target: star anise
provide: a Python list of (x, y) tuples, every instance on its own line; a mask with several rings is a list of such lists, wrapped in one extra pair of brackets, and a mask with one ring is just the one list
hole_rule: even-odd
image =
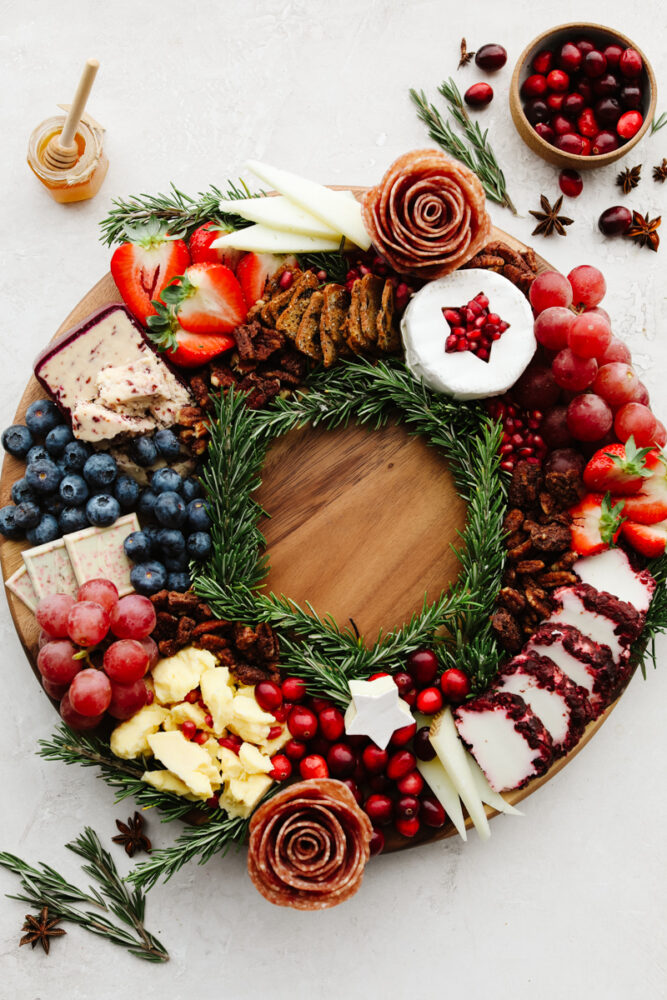
[(563, 199), (562, 194), (552, 207), (544, 195), (540, 195), (541, 211), (529, 211), (534, 218), (538, 220), (538, 224), (531, 234), (548, 236), (554, 231), (560, 235), (566, 236), (565, 227), (572, 224), (573, 220), (567, 217), (559, 215)]
[(21, 938), (19, 946), (30, 943), (33, 949), (40, 942), (47, 955), (50, 949), (50, 938), (62, 936), (66, 934), (65, 930), (56, 926), (60, 922), (60, 918), (49, 918), (48, 909), (45, 905), (37, 917), (30, 914), (26, 915), (22, 930), (28, 932)]
[(468, 52), (465, 38), (462, 38), (460, 46), (460, 50), (461, 54), (459, 63), (457, 68), (459, 69), (465, 67), (471, 60), (474, 57), (475, 53), (474, 51)]
[(628, 194), (632, 190), (640, 183), (641, 168), (641, 164), (631, 168), (627, 168), (618, 174), (616, 180), (616, 184), (622, 188), (624, 194)]
[(655, 182), (663, 183), (667, 178), (667, 158), (663, 158), (661, 164), (657, 165), (653, 168), (653, 178)]
[(644, 216), (633, 210), (633, 217), (631, 226), (626, 235), (634, 241), (641, 247), (647, 246), (650, 249), (657, 252), (660, 240), (657, 230), (661, 223), (661, 217), (659, 216), (653, 219), (648, 219), (648, 213)]
[(143, 829), (144, 822), (143, 818), (136, 810), (133, 817), (128, 817), (127, 824), (117, 819), (116, 824), (119, 834), (113, 837), (112, 841), (123, 846), (129, 857), (133, 857), (135, 853), (143, 851), (150, 853), (152, 845), (148, 837), (144, 834)]

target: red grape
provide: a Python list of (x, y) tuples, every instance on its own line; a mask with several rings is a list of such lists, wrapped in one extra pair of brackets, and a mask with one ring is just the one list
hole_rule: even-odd
[(575, 318), (569, 331), (569, 346), (576, 355), (583, 358), (599, 358), (610, 343), (612, 335), (609, 323), (601, 316), (594, 315), (590, 313), (583, 313)]
[(637, 447), (647, 447), (653, 443), (657, 424), (656, 418), (648, 407), (638, 402), (630, 402), (621, 407), (616, 413), (614, 419), (614, 430), (620, 441), (625, 442), (633, 435)]
[(101, 605), (91, 601), (82, 601), (74, 604), (68, 615), (68, 633), (72, 641), (83, 647), (88, 647), (96, 645), (107, 635), (109, 628), (109, 615)]
[(45, 644), (40, 650), (37, 659), (37, 666), (43, 678), (54, 684), (69, 684), (82, 668), (82, 661), (74, 658), (78, 651), (76, 646), (69, 640), (55, 640)]
[(42, 686), (47, 695), (53, 699), (59, 701), (67, 691), (69, 687), (69, 683), (64, 683), (60, 684), (49, 681), (43, 677), (42, 680)]
[(646, 387), (642, 382), (638, 382), (637, 390), (631, 402), (640, 403), (648, 407), (650, 403), (650, 399), (648, 391)]
[(95, 728), (103, 719), (104, 713), (94, 716), (86, 716), (76, 711), (71, 704), (69, 691), (63, 695), (59, 708), (60, 714), (64, 722), (72, 729), (76, 731), (91, 729)]
[(580, 265), (572, 270), (568, 275), (568, 280), (571, 286), (574, 304), (578, 307), (592, 308), (598, 305), (605, 295), (606, 289), (606, 282), (601, 272), (596, 268), (590, 265)]
[(567, 407), (563, 406), (557, 406), (548, 412), (545, 416), (540, 427), (539, 434), (550, 448), (560, 448), (567, 447), (572, 441), (572, 437), (567, 424)]
[(112, 643), (105, 652), (103, 662), (103, 668), (110, 679), (122, 683), (128, 683), (140, 679), (146, 674), (149, 664), (149, 654), (139, 641), (131, 639), (124, 639)]
[(137, 641), (143, 646), (148, 655), (149, 659), (148, 669), (151, 670), (156, 666), (159, 660), (159, 652), (158, 647), (155, 641), (149, 637), (147, 637)]
[(587, 393), (575, 397), (570, 403), (567, 410), (567, 422), (569, 430), (576, 439), (582, 441), (598, 441), (611, 429), (613, 418), (612, 411), (602, 398), (592, 393)]
[(570, 329), (575, 319), (573, 312), (566, 307), (552, 306), (541, 312), (535, 320), (534, 331), (538, 343), (550, 350), (558, 351), (568, 346), (568, 337)]
[(67, 624), (69, 612), (75, 603), (75, 599), (69, 595), (57, 593), (49, 595), (41, 600), (35, 613), (38, 624), (52, 638), (68, 638)]
[(560, 396), (560, 391), (550, 368), (531, 364), (515, 384), (512, 390), (512, 397), (522, 408), (530, 410), (536, 409), (543, 410), (548, 410), (555, 404)]
[(112, 610), (110, 618), (111, 622), (111, 631), (119, 638), (141, 639), (147, 637), (155, 627), (156, 621), (156, 614), (152, 603), (147, 597), (136, 594), (132, 594), (120, 599)]
[(100, 604), (109, 614), (114, 605), (118, 602), (119, 596), (118, 591), (115, 585), (112, 581), (100, 578), (87, 581), (80, 587), (77, 597), (77, 601), (91, 601)]
[(599, 366), (602, 366), (612, 362), (622, 362), (629, 364), (631, 360), (631, 352), (622, 340), (612, 335), (610, 342), (605, 350), (598, 359)]
[(118, 720), (124, 720), (129, 718), (142, 708), (147, 702), (148, 690), (142, 678), (126, 684), (111, 682), (111, 700), (107, 710), (109, 715)]
[(71, 683), (69, 691), (69, 698), (70, 704), (74, 711), (84, 716), (98, 716), (104, 713), (110, 704), (112, 691), (110, 680), (103, 671), (93, 668), (89, 668), (80, 672)]
[(619, 362), (613, 362), (604, 365), (600, 368), (594, 380), (593, 389), (599, 395), (614, 409), (634, 400), (639, 384), (639, 380), (635, 372), (629, 365)]
[(568, 307), (572, 302), (572, 289), (567, 279), (557, 271), (547, 271), (540, 273), (531, 285), (529, 295), (531, 305), (538, 314), (550, 307), (559, 306)]
[(667, 430), (661, 421), (656, 420), (656, 430), (655, 428), (653, 443), (662, 449), (667, 443)]
[(552, 363), (552, 370), (556, 382), (561, 388), (571, 391), (579, 392), (589, 387), (595, 379), (598, 369), (597, 362), (592, 358), (582, 358), (578, 356), (570, 349), (566, 348), (555, 357)]

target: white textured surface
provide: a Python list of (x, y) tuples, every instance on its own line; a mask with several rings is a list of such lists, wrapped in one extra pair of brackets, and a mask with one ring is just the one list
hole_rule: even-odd
[[(232, 0), (198, 3), (4, 0), (0, 25), (0, 89), (3, 95), (0, 382), (0, 422), (10, 423), (33, 356), (74, 304), (107, 268), (108, 253), (97, 240), (97, 224), (114, 196), (165, 189), (171, 180), (190, 193), (239, 174), (245, 159), (254, 156), (329, 183), (373, 183), (397, 154), (428, 143), (407, 99), (408, 86), (423, 87), (433, 96), (440, 80), (454, 70), (462, 33), (473, 48), (491, 40), (506, 44), (511, 64), (534, 34), (554, 23), (587, 18), (615, 24), (648, 51), (663, 87), (667, 78), (665, 7), (657, 0), (548, 3), (544, 0), (458, 5), (437, 0)], [(662, 670), (633, 682), (609, 722), (567, 770), (524, 804), (524, 818), (496, 818), (490, 843), (450, 841), (371, 863), (360, 894), (338, 910), (313, 915), (273, 909), (249, 885), (242, 854), (187, 869), (149, 895), (147, 923), (171, 950), (171, 963), (150, 967), (75, 927), (48, 957), (17, 945), (25, 904), (3, 901), (0, 910), (2, 997), (20, 1000), (133, 996), (175, 998), (214, 991), (233, 1000), (256, 998), (413, 997), (445, 994), (518, 1000), (530, 997), (664, 998), (666, 973), (664, 906), (667, 804), (663, 789), (666, 743), (667, 644), (661, 643)], [(115, 817), (127, 817), (129, 805), (114, 807), (110, 792), (88, 771), (43, 763), (34, 754), (36, 739), (51, 732), (55, 715), (29, 671), (4, 605), (0, 611), (5, 708), (0, 736), (0, 778), (4, 792), (1, 847), (76, 875), (78, 866), (62, 845), (89, 823), (108, 841)], [(656, 400), (664, 377), (665, 258), (620, 241), (604, 242), (593, 225), (601, 209), (624, 200), (613, 185), (615, 166), (587, 176), (583, 196), (566, 207), (576, 220), (566, 239), (534, 240), (534, 245), (565, 271), (584, 261), (601, 265), (611, 286), (606, 300), (616, 331), (626, 338)], [(59, 207), (40, 189), (24, 162), (28, 133), (60, 101), (69, 101), (83, 59), (94, 53), (102, 64), (89, 109), (108, 129), (109, 175), (98, 198), (78, 206)], [(491, 208), (495, 222), (528, 239), (540, 192), (556, 197), (556, 171), (523, 148), (506, 111), (509, 66), (494, 81), (496, 99), (483, 115), (521, 217)], [(644, 162), (644, 180), (626, 203), (655, 214), (667, 208), (667, 189), (652, 182), (649, 169), (667, 153), (667, 129), (644, 142), (628, 163)], [(148, 819), (155, 843), (168, 844), (174, 832)], [(480, 76), (472, 65), (456, 76), (462, 87)], [(0, 872), (0, 891), (16, 891), (14, 878)]]

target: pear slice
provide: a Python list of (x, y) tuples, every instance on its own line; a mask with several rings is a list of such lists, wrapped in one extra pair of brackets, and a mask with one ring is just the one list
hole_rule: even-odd
[(342, 239), (336, 235), (328, 237), (316, 237), (297, 232), (288, 232), (258, 224), (240, 230), (227, 233), (212, 242), (211, 248), (228, 247), (245, 251), (263, 253), (312, 253), (338, 250)]
[(488, 839), (491, 834), (483, 803), (469, 765), (464, 745), (459, 737), (451, 711), (448, 706), (434, 718), (430, 732), (430, 741), (437, 755), (465, 806), (481, 839)]
[(484, 773), (470, 753), (466, 750), (466, 755), (471, 772), (479, 795), (483, 802), (500, 812), (510, 815), (523, 816), (522, 812), (514, 807), (503, 798), (501, 794), (492, 789)]
[(232, 213), (252, 222), (264, 225), (269, 228), (294, 233), (298, 233), (321, 238), (337, 238), (340, 243), (342, 236), (310, 213), (305, 211), (283, 196), (263, 197), (228, 201), (223, 199), (220, 203), (220, 210), (225, 213)]

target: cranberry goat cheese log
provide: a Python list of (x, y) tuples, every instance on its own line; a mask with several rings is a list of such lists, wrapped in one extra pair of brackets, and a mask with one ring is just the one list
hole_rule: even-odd
[(582, 584), (575, 587), (562, 587), (555, 591), (553, 596), (560, 608), (547, 620), (554, 625), (570, 625), (576, 628), (583, 634), (599, 645), (607, 646), (617, 666), (627, 653), (629, 643), (627, 639), (618, 634), (617, 623), (603, 610), (599, 606), (599, 593), (586, 585)]
[(574, 626), (552, 621), (545, 621), (531, 637), (525, 648), (526, 653), (549, 658), (576, 685), (586, 690), (594, 718), (598, 716), (610, 701), (617, 684), (618, 668), (612, 657), (610, 649), (595, 642)]
[(599, 591), (603, 591), (631, 605), (641, 614), (645, 614), (649, 607), (656, 583), (648, 570), (637, 571), (633, 569), (626, 553), (617, 547), (579, 560), (572, 567), (574, 573), (578, 576), (582, 583), (587, 584)]
[(492, 789), (498, 792), (523, 787), (529, 780), (544, 773), (553, 759), (552, 739), (544, 724), (520, 696), (503, 691), (490, 691), (456, 709), (454, 717), (459, 735), (484, 773)]

